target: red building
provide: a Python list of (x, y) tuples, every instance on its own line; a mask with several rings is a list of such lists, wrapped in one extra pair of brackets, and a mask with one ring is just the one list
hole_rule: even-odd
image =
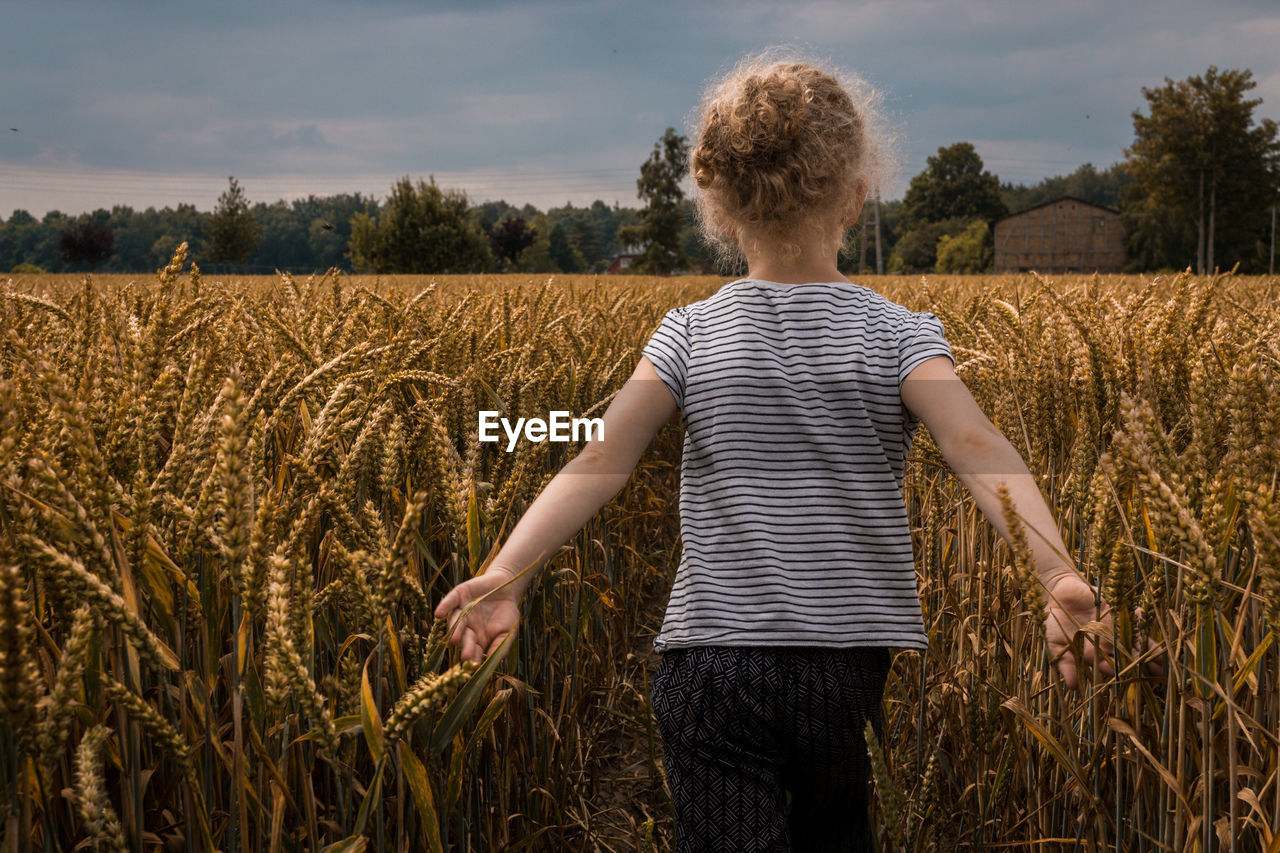
[(643, 257), (643, 254), (637, 253), (618, 253), (612, 259), (609, 265), (605, 271), (605, 274), (614, 274), (619, 273), (627, 268), (633, 263)]

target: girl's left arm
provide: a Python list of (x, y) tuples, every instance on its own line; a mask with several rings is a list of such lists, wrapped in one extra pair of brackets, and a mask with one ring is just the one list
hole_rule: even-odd
[[(676, 400), (647, 357), (641, 356), (633, 374), (622, 386), (602, 417), (602, 437), (591, 441), (557, 473), (522, 516), (485, 574), (500, 571), (517, 578), (501, 591), (512, 590), (512, 596), (518, 601), (547, 560), (626, 485), (637, 463), (655, 435), (677, 412)], [(444, 614), (469, 599), (461, 592), (465, 584), (458, 585), (440, 602), (435, 613)], [(531, 570), (517, 577), (521, 571), (532, 564)]]

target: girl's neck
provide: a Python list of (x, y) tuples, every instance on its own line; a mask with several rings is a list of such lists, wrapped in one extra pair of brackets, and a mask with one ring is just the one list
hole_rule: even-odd
[(763, 256), (748, 257), (748, 278), (773, 282), (799, 284), (813, 282), (850, 281), (840, 273), (833, 259), (815, 255), (802, 255), (793, 261), (783, 262), (780, 258)]
[(812, 282), (850, 282), (848, 278), (841, 274), (837, 264), (840, 245), (847, 229), (858, 221), (867, 192), (867, 184), (859, 178), (852, 204), (844, 208), (833, 207), (826, 211), (817, 211), (787, 236), (743, 227), (736, 235), (747, 261), (749, 277), (765, 281), (800, 284)]
[(748, 268), (748, 277), (764, 281), (799, 284), (813, 282), (849, 281), (837, 268), (838, 248), (823, 240), (818, 228), (814, 228), (808, 241), (801, 242), (798, 253), (784, 253), (782, 243), (769, 240), (749, 238), (743, 241)]

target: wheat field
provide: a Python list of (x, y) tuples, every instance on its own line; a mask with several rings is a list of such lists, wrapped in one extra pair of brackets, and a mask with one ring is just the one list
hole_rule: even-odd
[[(710, 295), (726, 279), (606, 277), (203, 277), (180, 253), (155, 276), (0, 276), (0, 837), (3, 850), (671, 850), (671, 810), (649, 698), (653, 644), (677, 562), (678, 422), (660, 432), (625, 489), (541, 572), (500, 661), (461, 665), (430, 612), (447, 589), (479, 570), (540, 489), (577, 450), (572, 445), (522, 442), (513, 454), (477, 441), (476, 411), (602, 413), (666, 309)], [(1079, 567), (1116, 605), (1117, 676), (1084, 670), (1080, 691), (1066, 691), (1051, 670), (1024, 565), (991, 528), (922, 427), (905, 478), (930, 650), (897, 654), (885, 693), (886, 741), (874, 748), (877, 826), (883, 850), (1280, 851), (1280, 416), (1280, 278), (1030, 276), (866, 278), (889, 299), (939, 315), (971, 392), (1037, 475)], [(1163, 677), (1144, 676), (1130, 651), (1150, 636), (1166, 655)]]

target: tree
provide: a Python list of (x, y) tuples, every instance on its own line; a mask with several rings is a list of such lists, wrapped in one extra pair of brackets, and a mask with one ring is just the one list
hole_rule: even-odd
[(953, 218), (982, 218), (990, 225), (1009, 213), (1002, 196), (999, 178), (984, 169), (983, 162), (970, 142), (959, 142), (939, 149), (938, 153), (927, 158), (926, 170), (912, 178), (903, 200), (902, 221), (907, 230)]
[(558, 222), (551, 226), (548, 236), (549, 254), (552, 261), (560, 270), (566, 273), (580, 273), (586, 269), (586, 263), (581, 252), (574, 246), (568, 231), (562, 223)]
[(628, 270), (639, 273), (665, 275), (685, 266), (687, 258), (681, 244), (681, 231), (685, 224), (685, 216), (680, 206), (683, 194), (679, 184), (688, 169), (689, 144), (685, 137), (668, 127), (663, 136), (655, 145), (650, 157), (641, 167), (641, 177), (637, 180), (638, 196), (647, 203), (638, 215), (638, 225), (620, 227), (617, 238), (621, 244), (642, 247), (642, 256)]
[(1142, 185), (1143, 192), (1133, 195), (1148, 207), (1167, 207), (1195, 227), (1195, 266), (1201, 274), (1219, 267), (1218, 248), (1224, 249), (1222, 261), (1247, 263), (1257, 252), (1257, 241), (1280, 184), (1280, 145), (1277, 122), (1267, 118), (1255, 125), (1252, 114), (1262, 99), (1247, 99), (1244, 94), (1257, 86), (1249, 69), (1220, 71), (1212, 65), (1205, 74), (1174, 82), (1166, 76), (1163, 87), (1141, 89), (1150, 113), (1133, 112), (1135, 140), (1125, 151), (1128, 167)]
[(226, 261), (243, 263), (247, 274), (247, 263), (257, 250), (260, 232), (243, 191), (233, 175), (229, 180), (229, 189), (221, 195), (208, 225), (209, 241), (206, 257), (212, 264)]
[(489, 247), (495, 257), (512, 267), (515, 267), (522, 252), (534, 243), (538, 236), (537, 230), (531, 227), (526, 217), (516, 214), (503, 219), (492, 227), (488, 236)]
[(259, 227), (260, 238), (259, 245), (252, 259), (258, 269), (288, 269), (291, 259), (307, 257), (310, 242), (309, 223), (300, 217), (296, 216), (290, 204), (282, 199), (271, 204), (257, 203), (252, 208), (254, 219)]
[(0, 230), (0, 269), (15, 270), (18, 265), (24, 263), (35, 263), (33, 250), (40, 237), (40, 223), (26, 210), (18, 209), (13, 211), (9, 219)]
[(61, 264), (59, 249), (59, 237), (62, 232), (76, 223), (75, 219), (57, 210), (50, 210), (41, 218), (36, 240), (25, 260), (49, 270), (58, 269)]
[(936, 246), (936, 267), (939, 272), (950, 273), (973, 273), (984, 272), (990, 267), (993, 257), (992, 232), (985, 220), (976, 219), (971, 221), (968, 227), (958, 235), (942, 235), (938, 240)]
[(113, 252), (114, 234), (110, 227), (89, 221), (82, 221), (76, 225), (65, 229), (59, 235), (59, 253), (63, 262), (71, 265), (88, 264), (95, 270), (98, 264), (110, 258)]
[(685, 270), (688, 274), (745, 276), (747, 268), (745, 258), (740, 255), (734, 260), (722, 260), (716, 257), (697, 225), (694, 203), (691, 199), (684, 199), (679, 204), (684, 220), (681, 232), (681, 245), (687, 260)]
[(1125, 272), (1139, 272), (1157, 270), (1176, 272), (1188, 267), (1196, 252), (1197, 236), (1194, 222), (1178, 211), (1152, 202), (1142, 183), (1135, 182), (1126, 187), (1120, 208), (1122, 225), (1126, 241), (1126, 255)]
[(470, 214), (466, 194), (456, 190), (441, 190), (431, 176), (430, 183), (418, 179), (416, 187), (406, 175), (395, 183), (382, 214), (376, 216), (360, 211), (352, 217), (349, 256), (358, 269), (380, 273), (467, 273), (484, 271), (489, 265), (492, 257), (485, 234)]
[(974, 220), (958, 217), (954, 217), (937, 222), (931, 222), (906, 231), (897, 240), (887, 262), (887, 271), (891, 273), (915, 273), (932, 271), (937, 263), (937, 254), (940, 242), (944, 237), (961, 235)]
[(583, 270), (597, 269), (605, 257), (600, 239), (595, 227), (589, 218), (590, 213), (584, 212), (579, 215), (574, 215), (571, 221), (571, 242), (575, 251), (583, 258)]
[(522, 272), (539, 273), (553, 273), (561, 271), (551, 257), (549, 236), (550, 228), (545, 215), (537, 211), (530, 220), (530, 229), (534, 235), (534, 241), (520, 253), (516, 263), (517, 269)]

